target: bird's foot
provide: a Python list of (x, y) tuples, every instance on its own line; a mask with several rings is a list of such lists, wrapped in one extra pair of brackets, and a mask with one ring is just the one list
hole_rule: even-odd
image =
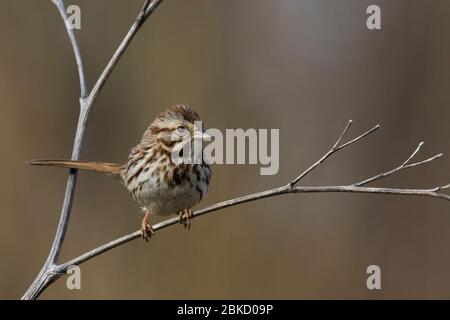
[(179, 216), (178, 216), (180, 224), (181, 224), (188, 230), (190, 230), (191, 226), (191, 221), (193, 218), (193, 211), (189, 209), (184, 209), (179, 212)]
[(151, 226), (150, 224), (142, 224), (141, 227), (141, 235), (142, 239), (143, 239), (148, 242), (150, 238), (154, 235), (154, 230)]
[(141, 238), (148, 242), (151, 237), (153, 236), (154, 232), (154, 231), (151, 225), (147, 223), (150, 213), (151, 212), (147, 211), (141, 223)]

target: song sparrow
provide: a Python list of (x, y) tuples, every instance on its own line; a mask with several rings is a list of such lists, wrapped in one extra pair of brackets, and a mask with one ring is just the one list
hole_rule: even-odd
[[(188, 137), (198, 137), (198, 133), (194, 132), (194, 121), (200, 121), (199, 115), (190, 107), (185, 105), (174, 105), (156, 117), (144, 134), (139, 144), (132, 149), (127, 161), (124, 165), (112, 163), (63, 160), (31, 160), (30, 165), (41, 165), (94, 171), (105, 174), (121, 182), (128, 190), (135, 201), (145, 209), (145, 215), (142, 220), (141, 227), (142, 238), (148, 241), (154, 231), (148, 223), (150, 214), (164, 215), (179, 214), (180, 223), (189, 229), (192, 217), (191, 207), (200, 202), (207, 192), (211, 177), (211, 169), (208, 163), (192, 164), (181, 163), (176, 164), (172, 161), (171, 152), (174, 148), (180, 149), (188, 141), (184, 138), (174, 139), (175, 135), (183, 138), (182, 131), (189, 133)], [(200, 139), (207, 137), (204, 133), (200, 132)]]

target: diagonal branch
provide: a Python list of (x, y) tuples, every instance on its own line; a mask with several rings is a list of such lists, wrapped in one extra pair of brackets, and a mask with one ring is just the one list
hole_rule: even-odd
[[(351, 185), (333, 186), (317, 186), (313, 187), (295, 186), (298, 182), (336, 152), (364, 138), (380, 128), (379, 124), (346, 143), (341, 143), (353, 123), (350, 120), (331, 149), (287, 185), (221, 202), (195, 212), (192, 216), (196, 217), (210, 213), (229, 207), (253, 201), (285, 194), (342, 192), (421, 196), (435, 198), (450, 201), (450, 195), (439, 193), (439, 191), (450, 188), (450, 184), (427, 189), (408, 189), (369, 187), (362, 187), (366, 184), (393, 174), (404, 169), (421, 165), (432, 161), (442, 156), (442, 153), (422, 161), (410, 163), (424, 143), (421, 143), (405, 162), (398, 167), (365, 180)], [(63, 0), (50, 0), (55, 4), (64, 20), (74, 52), (80, 80), (80, 112), (73, 150), (72, 159), (78, 159), (81, 153), (89, 112), (96, 98), (115, 66), (138, 31), (146, 20), (163, 0), (146, 0), (137, 18), (96, 82), (90, 93), (87, 92), (83, 66), (79, 48), (73, 31), (67, 21)], [(70, 170), (63, 206), (55, 238), (47, 260), (35, 280), (21, 299), (35, 299), (52, 283), (64, 274), (69, 266), (78, 265), (141, 236), (139, 230), (109, 242), (62, 264), (57, 264), (59, 253), (62, 246), (70, 215), (76, 180), (76, 170)], [(179, 223), (179, 218), (171, 218), (153, 226), (153, 230), (157, 231)]]
[(91, 91), (85, 103), (86, 108), (90, 109), (98, 94), (108, 78), (112, 71), (123, 54), (131, 42), (146, 20), (163, 1), (164, 0), (146, 0), (137, 18), (111, 58), (107, 65), (99, 77), (97, 81)]
[(51, 0), (56, 7), (60, 14), (64, 22), (74, 54), (76, 62), (80, 85), (80, 98), (83, 99), (87, 96), (88, 90), (84, 70), (81, 54), (77, 40), (74, 31), (67, 18), (66, 9), (63, 0)]
[[(23, 299), (33, 299), (38, 296), (40, 292), (46, 288), (49, 284), (51, 279), (49, 272), (55, 265), (60, 253), (69, 221), (77, 178), (77, 170), (70, 170), (67, 181), (65, 191), (63, 203), (58, 224), (53, 242), (47, 258), (39, 273), (22, 298)], [(74, 31), (70, 25), (67, 18), (65, 6), (63, 0), (51, 0), (56, 7), (64, 22), (75, 57), (80, 85), (80, 107), (82, 107), (82, 101), (87, 97), (87, 86), (81, 54), (75, 35)], [(82, 147), (82, 140), (84, 131), (83, 120), (84, 117), (82, 108), (81, 108), (76, 131), (75, 140), (71, 157), (74, 160), (78, 160), (80, 156)]]
[[(351, 186), (329, 186), (307, 187), (295, 187), (291, 188), (284, 186), (249, 195), (218, 203), (193, 213), (194, 218), (223, 209), (245, 203), (285, 194), (310, 193), (335, 193), (339, 192), (356, 193), (384, 194), (418, 196), (430, 197), (450, 201), (450, 196), (436, 192), (442, 189), (450, 188), (450, 183), (449, 185), (432, 189), (407, 189), (385, 188), (374, 188)], [(56, 271), (61, 274), (65, 273), (68, 267), (75, 265), (79, 265), (99, 255), (117, 247), (141, 237), (141, 231), (136, 231), (116, 239), (98, 247), (56, 267)], [(180, 223), (179, 217), (174, 217), (161, 222), (152, 226), (155, 232), (160, 230)]]
[(446, 184), (448, 185), (438, 186), (434, 188), (429, 189), (428, 191), (433, 192), (437, 192), (441, 190), (448, 189), (450, 189), (450, 184)]
[[(440, 193), (437, 191), (450, 188), (450, 184), (429, 189), (412, 189), (369, 187), (363, 187), (358, 184), (337, 186), (324, 186), (304, 187), (290, 185), (293, 181), (295, 183), (315, 168), (327, 158), (334, 153), (372, 133), (381, 126), (376, 126), (357, 137), (343, 144), (340, 144), (343, 138), (348, 131), (352, 123), (350, 120), (336, 142), (330, 150), (297, 178), (287, 185), (240, 197), (218, 203), (197, 211), (193, 213), (193, 217), (197, 217), (223, 209), (245, 203), (287, 194), (316, 193), (335, 193), (339, 192), (356, 193), (384, 194), (410, 196), (422, 196), (450, 201), (450, 195)], [(53, 281), (65, 274), (69, 267), (75, 265), (79, 265), (117, 247), (125, 244), (141, 236), (141, 231), (136, 231), (116, 239), (102, 245), (79, 256), (59, 265), (55, 265), (51, 272)], [(438, 157), (436, 156), (420, 162), (408, 164), (418, 152), (423, 144), (422, 142), (413, 153), (401, 166), (391, 171), (396, 172), (406, 168), (429, 162)], [(180, 223), (179, 217), (173, 217), (152, 226), (155, 232)], [(375, 177), (382, 177), (381, 174)]]
[[(339, 192), (356, 193), (384, 194), (418, 196), (428, 197), (450, 201), (450, 195), (439, 193), (437, 192), (441, 190), (450, 188), (450, 184), (429, 189), (407, 189), (393, 188), (363, 187), (357, 184), (340, 186), (294, 187), (291, 183), (299, 180), (298, 176), (297, 178), (287, 185), (240, 197), (218, 203), (197, 211), (193, 213), (194, 218), (223, 209), (245, 203), (286, 194), (311, 193), (335, 193)], [(73, 265), (79, 265), (110, 250), (127, 243), (142, 236), (140, 231), (136, 231), (111, 241), (102, 245), (79, 256), (56, 267), (55, 269), (59, 275), (64, 274), (69, 267)], [(339, 145), (353, 122), (350, 120), (336, 142), (330, 150), (310, 167), (302, 173), (299, 177), (303, 177), (310, 172), (333, 153), (363, 138), (381, 127), (378, 125), (346, 143)], [(422, 141), (409, 158), (399, 167), (391, 171), (396, 172), (406, 168), (429, 162), (436, 158), (438, 155), (420, 162), (408, 164), (418, 152), (424, 143)], [(152, 226), (155, 232), (173, 225), (180, 223), (179, 217), (173, 217)]]
[[(87, 92), (87, 87), (80, 50), (73, 30), (67, 19), (66, 10), (63, 0), (51, 0), (58, 10), (65, 24), (74, 53), (80, 82), (80, 112), (75, 137), (71, 160), (79, 160), (81, 153), (88, 119), (90, 111), (99, 93), (110, 74), (140, 28), (163, 0), (146, 0), (136, 20), (108, 63), (89, 94)], [(54, 281), (57, 277), (54, 272), (65, 237), (69, 222), (77, 178), (77, 170), (71, 169), (68, 177), (63, 204), (54, 240), (47, 259), (37, 276), (24, 295), (21, 299), (36, 299), (44, 289)]]
[(352, 120), (349, 120), (346, 126), (341, 134), (331, 149), (312, 165), (298, 176), (289, 183), (288, 186), (291, 187), (295, 186), (300, 180), (322, 163), (329, 157), (338, 151), (360, 140), (374, 132), (380, 128), (379, 124), (357, 137), (341, 145), (340, 144), (342, 140), (346, 134), (349, 130), (353, 122)]
[(374, 181), (387, 177), (405, 169), (414, 167), (428, 163), (443, 156), (443, 153), (441, 153), (429, 158), (422, 161), (417, 162), (408, 164), (415, 156), (420, 150), (424, 143), (425, 142), (420, 142), (418, 146), (415, 150), (409, 157), (406, 161), (405, 161), (399, 166), (389, 171), (385, 172), (382, 173), (364, 180), (354, 184), (352, 185), (357, 186), (363, 186)]

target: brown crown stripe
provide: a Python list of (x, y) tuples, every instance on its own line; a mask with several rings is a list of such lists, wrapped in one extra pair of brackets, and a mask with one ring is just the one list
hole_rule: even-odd
[(186, 105), (174, 105), (170, 107), (169, 107), (166, 112), (160, 114), (159, 118), (162, 119), (166, 118), (169, 115), (177, 115), (192, 123), (195, 121), (199, 121), (201, 119), (200, 118), (196, 111), (195, 111), (190, 107)]

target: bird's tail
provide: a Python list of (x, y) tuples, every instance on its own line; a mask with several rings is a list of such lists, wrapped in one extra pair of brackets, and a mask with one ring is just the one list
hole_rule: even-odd
[(44, 159), (42, 160), (32, 160), (28, 162), (30, 165), (45, 166), (49, 166), (65, 168), (70, 168), (75, 169), (92, 171), (104, 174), (116, 180), (122, 181), (121, 174), (123, 167), (122, 165), (113, 163), (97, 162), (78, 161), (70, 160), (60, 160)]

